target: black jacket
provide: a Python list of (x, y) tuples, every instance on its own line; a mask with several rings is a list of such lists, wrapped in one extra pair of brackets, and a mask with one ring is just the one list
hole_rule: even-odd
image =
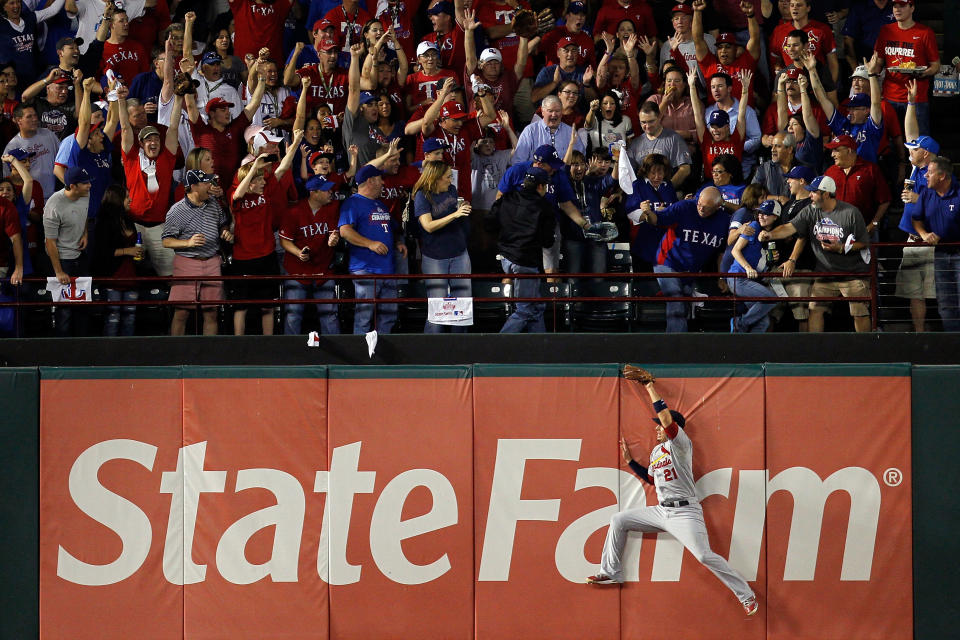
[(487, 215), (487, 228), (491, 231), (499, 230), (498, 249), (503, 256), (512, 262), (522, 266), (542, 269), (542, 249), (553, 246), (556, 221), (552, 205), (535, 191), (522, 189), (509, 192), (496, 201)]

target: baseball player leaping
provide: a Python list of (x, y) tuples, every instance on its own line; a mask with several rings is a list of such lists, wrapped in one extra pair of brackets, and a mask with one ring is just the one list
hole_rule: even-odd
[(696, 497), (692, 466), (693, 444), (684, 431), (685, 419), (681, 413), (669, 409), (656, 390), (654, 376), (648, 371), (627, 365), (624, 370), (624, 377), (642, 383), (647, 391), (658, 415), (656, 419), (657, 444), (650, 455), (649, 470), (634, 460), (629, 447), (622, 437), (620, 442), (623, 456), (633, 472), (643, 480), (655, 486), (659, 505), (625, 510), (613, 516), (605, 541), (599, 574), (587, 578), (587, 583), (597, 585), (623, 583), (622, 556), (628, 531), (653, 532), (665, 531), (671, 534), (736, 595), (748, 616), (756, 614), (758, 606), (754, 593), (743, 577), (732, 568), (725, 559), (711, 550), (701, 507)]

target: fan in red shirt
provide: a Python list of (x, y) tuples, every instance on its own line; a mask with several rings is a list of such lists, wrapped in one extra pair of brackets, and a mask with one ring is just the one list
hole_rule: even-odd
[(292, 5), (292, 0), (229, 0), (230, 8), (234, 18), (234, 54), (243, 60), (248, 53), (256, 57), (259, 50), (263, 47), (267, 47), (278, 56), (283, 49), (283, 26)]
[[(764, 114), (761, 129), (764, 137), (763, 144), (769, 147), (772, 143), (772, 137), (778, 132), (784, 130), (787, 126), (787, 120), (791, 116), (801, 112), (803, 103), (799, 82), (800, 76), (807, 76), (806, 70), (791, 66), (786, 69), (778, 78), (778, 90), (777, 99), (769, 105)], [(830, 131), (825, 114), (815, 99), (809, 100), (811, 113), (818, 123), (820, 131)], [(779, 119), (778, 102), (781, 95), (785, 97), (786, 112), (782, 124)]]
[[(438, 99), (427, 111), (422, 121), (421, 136), (418, 146), (422, 148), (423, 141), (429, 138), (437, 138), (442, 140), (448, 145), (454, 171), (453, 182), (456, 184), (459, 196), (468, 199), (472, 199), (471, 171), (472, 159), (471, 154), (474, 143), (483, 136), (483, 129), (497, 118), (492, 108), (492, 94), (479, 101), (483, 111), (471, 118), (460, 103), (447, 99), (452, 89), (452, 81), (447, 81), (444, 86)], [(422, 157), (422, 152), (417, 155)]]
[[(515, 60), (513, 66), (507, 66), (501, 51), (493, 47), (482, 50), (478, 61), (475, 44), (475, 31), (480, 25), (473, 11), (466, 10), (464, 22), (466, 64), (464, 69), (465, 87), (468, 103), (474, 105), (474, 87), (483, 88), (493, 92), (495, 97), (494, 105), (497, 110), (503, 109), (512, 111), (516, 92), (523, 69), (528, 59), (528, 49), (529, 41), (525, 38), (520, 38), (519, 55)], [(479, 68), (479, 73), (474, 73)]]
[(565, 24), (554, 28), (543, 35), (538, 49), (544, 53), (547, 65), (556, 65), (559, 61), (556, 54), (557, 44), (562, 37), (570, 37), (579, 47), (579, 54), (576, 64), (579, 66), (596, 65), (596, 57), (594, 41), (583, 29), (586, 21), (586, 7), (584, 3), (578, 0), (573, 0), (567, 7), (565, 14)]
[(733, 154), (738, 160), (742, 160), (744, 145), (744, 133), (746, 125), (747, 95), (753, 76), (751, 70), (742, 70), (741, 75), (742, 90), (738, 111), (736, 129), (731, 132), (729, 115), (723, 109), (718, 109), (711, 114), (709, 122), (706, 122), (704, 116), (705, 110), (696, 88), (698, 74), (696, 68), (686, 75), (690, 92), (693, 113), (696, 124), (697, 135), (700, 145), (705, 175), (710, 175), (714, 158), (722, 154)]
[(594, 41), (599, 42), (604, 32), (612, 34), (616, 34), (618, 25), (624, 20), (632, 21), (638, 35), (645, 35), (649, 37), (657, 37), (657, 30), (652, 10), (646, 0), (617, 0), (617, 3), (604, 2), (597, 14), (593, 30)]
[[(901, 114), (905, 113), (908, 98), (907, 83), (914, 76), (917, 80), (917, 103), (924, 103), (928, 101), (930, 79), (940, 70), (939, 54), (934, 31), (930, 27), (917, 23), (913, 20), (914, 8), (913, 0), (893, 0), (893, 14), (897, 22), (883, 26), (878, 35), (875, 46), (875, 51), (884, 62), (888, 70), (883, 83), (883, 97), (896, 105)], [(918, 117), (921, 135), (929, 135), (929, 113), (918, 108)], [(903, 67), (911, 64), (915, 67), (928, 67), (915, 76), (895, 71), (889, 71), (890, 67)]]
[(237, 118), (231, 119), (230, 109), (235, 105), (218, 97), (208, 100), (205, 106), (208, 122), (202, 120), (193, 95), (188, 95), (185, 100), (188, 118), (195, 145), (209, 149), (213, 157), (215, 172), (219, 177), (222, 184), (230, 184), (243, 156), (243, 133), (250, 124), (253, 116), (259, 108), (266, 84), (261, 81), (255, 89), (250, 101)]
[(775, 71), (783, 68), (789, 62), (784, 55), (783, 50), (787, 42), (790, 32), (794, 30), (801, 30), (807, 33), (809, 51), (820, 62), (828, 66), (831, 78), (835, 84), (839, 78), (839, 65), (833, 32), (830, 26), (818, 21), (809, 19), (811, 9), (810, 0), (790, 0), (790, 20), (785, 20), (775, 28), (769, 42), (771, 64)]
[[(289, 87), (298, 89), (301, 85), (301, 78), (309, 78), (307, 109), (311, 112), (323, 103), (329, 105), (332, 113), (341, 119), (346, 106), (348, 82), (348, 71), (337, 67), (339, 48), (334, 40), (327, 38), (321, 41), (317, 53), (320, 60), (319, 64), (308, 64), (296, 70), (295, 63), (288, 63), (284, 73), (284, 82)], [(298, 53), (296, 49), (290, 60), (296, 60)], [(302, 46), (298, 42), (297, 49)]]
[[(9, 272), (11, 285), (18, 285), (22, 283), (23, 269), (23, 242), (21, 238), (21, 227), (18, 211), (11, 201), (4, 197), (0, 197), (0, 246), (4, 247), (4, 251), (0, 251), (0, 277), (6, 278)], [(14, 266), (11, 272), (9, 269), (5, 250), (8, 243), (11, 247), (14, 259)], [(4, 156), (8, 160), (13, 158)]]
[(454, 72), (460, 83), (464, 82), (461, 77), (465, 63), (465, 56), (463, 44), (464, 31), (454, 20), (455, 9), (453, 4), (446, 0), (440, 0), (428, 9), (427, 13), (433, 26), (433, 32), (424, 36), (424, 41), (433, 42), (437, 47), (441, 66)]
[[(490, 46), (499, 50), (502, 56), (504, 65), (508, 68), (513, 68), (518, 58), (520, 39), (513, 31), (512, 26), (513, 17), (517, 11), (522, 9), (531, 10), (529, 3), (523, 0), (478, 0), (475, 9), (476, 21), (484, 26)], [(533, 76), (533, 64), (528, 58), (517, 77)]]
[[(709, 78), (717, 72), (727, 73), (733, 80), (732, 93), (737, 96), (743, 92), (738, 76), (743, 69), (755, 70), (761, 54), (761, 30), (752, 4), (746, 0), (741, 0), (740, 8), (746, 17), (750, 36), (744, 51), (737, 57), (737, 37), (731, 32), (722, 32), (716, 39), (716, 55), (710, 51), (704, 38), (703, 19), (703, 12), (706, 7), (706, 0), (695, 0), (693, 5), (694, 13), (691, 27), (697, 61), (704, 78)], [(754, 106), (754, 94), (750, 93), (750, 105)], [(708, 91), (708, 100), (712, 103), (712, 97)]]
[(441, 87), (446, 78), (452, 78), (459, 83), (459, 75), (448, 69), (441, 68), (439, 50), (434, 42), (425, 40), (418, 45), (416, 52), (422, 70), (407, 76), (405, 85), (408, 113), (412, 112), (422, 104), (435, 102)]
[(408, 56), (415, 51), (415, 44), (412, 20), (417, 13), (420, 5), (420, 0), (388, 0), (384, 2), (378, 2), (375, 17), (380, 20), (385, 29), (392, 27), (405, 52)]
[[(332, 299), (336, 297), (334, 281), (316, 277), (328, 274), (334, 257), (334, 248), (340, 241), (338, 225), (340, 203), (332, 199), (334, 183), (317, 174), (306, 182), (308, 197), (285, 211), (279, 229), (280, 242), (284, 250), (283, 266), (286, 273), (295, 278), (284, 281), (284, 298), (289, 299)], [(328, 335), (341, 333), (336, 305), (317, 304), (317, 313), (322, 333)], [(302, 326), (303, 304), (286, 304), (284, 308), (284, 333), (288, 335), (300, 334)]]
[(362, 32), (364, 24), (371, 19), (371, 15), (359, 4), (358, 0), (343, 0), (342, 4), (329, 11), (323, 18), (334, 25), (344, 44), (344, 49), (348, 49), (351, 44), (362, 41)]
[(857, 141), (849, 135), (842, 135), (833, 138), (825, 147), (830, 150), (835, 164), (827, 168), (824, 174), (832, 178), (837, 185), (836, 198), (856, 207), (864, 217), (867, 233), (873, 233), (885, 215), (890, 205), (891, 195), (886, 180), (877, 164), (860, 158), (857, 154)]
[(149, 54), (141, 43), (128, 38), (129, 30), (129, 21), (126, 12), (122, 9), (114, 12), (111, 19), (110, 36), (103, 46), (100, 69), (101, 75), (111, 70), (129, 84), (135, 76), (151, 69), (151, 60)]

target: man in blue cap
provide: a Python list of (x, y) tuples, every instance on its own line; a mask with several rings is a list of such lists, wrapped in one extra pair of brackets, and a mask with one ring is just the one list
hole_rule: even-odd
[(205, 53), (201, 59), (199, 67), (193, 71), (193, 78), (199, 81), (196, 91), (197, 108), (203, 112), (208, 101), (214, 98), (220, 98), (231, 105), (230, 110), (231, 119), (237, 118), (245, 104), (238, 92), (234, 87), (223, 81), (222, 74), (222, 58), (215, 50), (211, 49)]
[[(793, 278), (793, 274), (814, 271), (815, 261), (812, 250), (806, 240), (794, 236), (792, 248), (789, 252), (785, 251), (781, 254), (788, 256), (782, 264), (784, 276), (781, 281), (789, 297), (805, 297), (810, 295), (812, 280), (805, 277)], [(796, 165), (786, 176), (790, 197), (782, 207), (781, 223), (790, 222), (811, 203), (810, 192), (806, 187), (818, 176), (812, 168), (802, 165)], [(808, 332), (809, 306), (808, 301), (790, 302), (791, 312), (798, 325), (798, 332)]]
[[(58, 282), (65, 285), (70, 283), (72, 277), (84, 276), (89, 274), (86, 250), (87, 246), (87, 220), (90, 202), (89, 196), (92, 180), (89, 174), (81, 167), (71, 167), (65, 172), (64, 188), (51, 195), (44, 206), (43, 223), (46, 251)], [(69, 303), (56, 307), (56, 333), (61, 336), (83, 336), (86, 332), (86, 314), (78, 314), (74, 321)]]
[[(363, 166), (356, 174), (357, 193), (346, 199), (342, 204), (338, 223), (341, 236), (351, 245), (349, 267), (350, 272), (355, 275), (390, 274), (395, 272), (393, 251), (398, 251), (405, 257), (407, 249), (386, 206), (378, 199), (382, 191), (383, 181), (383, 170), (369, 164)], [(354, 334), (366, 334), (374, 328), (380, 333), (390, 333), (396, 321), (397, 313), (397, 303), (378, 303), (375, 326), (373, 304), (356, 304), (354, 327)], [(357, 298), (370, 299), (396, 298), (398, 282), (394, 279), (380, 279), (372, 280), (358, 279), (354, 281)]]
[(357, 167), (363, 166), (375, 158), (378, 148), (387, 141), (376, 126), (379, 119), (379, 97), (370, 91), (360, 91), (360, 59), (362, 55), (362, 47), (356, 45), (351, 48), (351, 57), (348, 86), (348, 94), (342, 130), (344, 145), (348, 148), (355, 144), (358, 149)]
[[(284, 280), (284, 299), (335, 299), (335, 281), (318, 277), (329, 273), (334, 256), (334, 249), (340, 240), (339, 225), (339, 206), (333, 198), (332, 190), (337, 183), (321, 175), (315, 175), (305, 182), (309, 197), (284, 211), (279, 231), (280, 242), (284, 250), (283, 269), (288, 276), (308, 276), (301, 278)], [(317, 315), (323, 335), (340, 334), (340, 325), (337, 313), (338, 306), (330, 304), (316, 304)], [(296, 335), (301, 333), (304, 304), (291, 304), (284, 305), (284, 335)]]

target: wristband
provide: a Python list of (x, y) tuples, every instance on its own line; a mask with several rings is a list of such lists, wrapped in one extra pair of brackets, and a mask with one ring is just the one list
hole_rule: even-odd
[(917, 106), (917, 104), (916, 102), (912, 102), (908, 101), (908, 106)]
[(666, 402), (662, 399), (661, 399), (653, 403), (653, 407), (656, 412), (659, 413), (668, 409)]
[(868, 76), (872, 78), (873, 77), (880, 77), (881, 74), (875, 73), (869, 73)]
[(788, 262), (792, 262), (796, 263), (796, 261), (793, 257), (787, 259)]

